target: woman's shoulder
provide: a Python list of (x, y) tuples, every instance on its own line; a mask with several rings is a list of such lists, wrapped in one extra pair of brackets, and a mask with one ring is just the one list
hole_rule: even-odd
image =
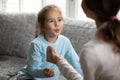
[(92, 53), (92, 54), (97, 51), (96, 50), (95, 46), (96, 44), (92, 41), (87, 42), (89, 43), (84, 44), (81, 50), (81, 53), (87, 54), (88, 55)]
[[(99, 59), (100, 55), (99, 57), (99, 51), (97, 51), (96, 46), (99, 45), (95, 42), (91, 41), (87, 43), (83, 46), (83, 47), (79, 56), (80, 56), (80, 60), (81, 62), (85, 62), (86, 64), (90, 66), (93, 65), (94, 65), (99, 66), (100, 62), (100, 57)], [(94, 67), (95, 67), (96, 66), (94, 66)]]
[(88, 43), (84, 44), (81, 50), (81, 54), (80, 55), (88, 57), (97, 57), (98, 55), (101, 51), (103, 45), (102, 42), (94, 40), (89, 41)]
[(82, 50), (88, 50), (86, 51), (93, 49), (95, 49), (95, 46), (98, 44), (93, 40), (90, 41), (85, 44), (84, 44), (82, 48), (84, 49)]
[(102, 59), (104, 55), (107, 55), (107, 53), (111, 53), (112, 52), (112, 48), (110, 44), (104, 41), (100, 40), (92, 40), (90, 41), (83, 46), (81, 52), (80, 56), (81, 55), (83, 57), (95, 58), (96, 57), (98, 59)]

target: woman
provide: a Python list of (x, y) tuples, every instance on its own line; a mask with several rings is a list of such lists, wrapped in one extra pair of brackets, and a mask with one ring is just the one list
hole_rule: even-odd
[[(120, 9), (120, 0), (83, 0), (82, 3), (82, 7), (87, 17), (91, 18), (95, 21), (97, 29), (96, 33), (93, 39), (84, 45), (81, 52), (79, 56), (80, 58), (81, 68), (82, 66), (84, 76), (84, 80), (120, 80), (120, 42), (120, 22), (116, 16), (118, 12)], [(70, 80), (82, 80), (81, 76), (68, 64), (66, 60), (57, 54), (56, 53), (53, 48), (49, 46), (47, 49), (47, 60), (57, 65), (65, 77)], [(65, 70), (67, 71), (64, 71)]]

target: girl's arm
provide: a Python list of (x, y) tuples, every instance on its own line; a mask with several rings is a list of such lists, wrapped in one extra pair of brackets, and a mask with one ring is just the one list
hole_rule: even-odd
[(65, 55), (65, 58), (73, 67), (79, 74), (83, 75), (80, 63), (80, 60), (78, 55), (74, 49), (69, 39), (68, 38), (67, 51)]
[(40, 46), (37, 45), (39, 44), (32, 42), (30, 47), (30, 51), (27, 58), (27, 72), (28, 72), (30, 76), (35, 77), (41, 78), (45, 78), (46, 76), (44, 73), (44, 69), (42, 68), (39, 67), (41, 66), (43, 62), (42, 61), (42, 57), (45, 57), (41, 55), (40, 52)]

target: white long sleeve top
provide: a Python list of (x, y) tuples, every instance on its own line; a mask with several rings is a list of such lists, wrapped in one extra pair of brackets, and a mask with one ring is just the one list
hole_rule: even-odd
[(120, 53), (114, 53), (112, 45), (100, 39), (95, 36), (95, 38), (83, 46), (82, 50), (79, 56), (80, 60), (81, 68), (82, 66), (83, 74), (84, 78), (82, 78), (82, 76), (77, 73), (72, 67), (72, 66), (68, 64), (66, 60), (60, 60), (57, 64), (58, 67), (63, 75), (69, 80), (83, 80), (81, 79), (86, 80), (120, 80)]
[(90, 42), (84, 46), (83, 50), (82, 51), (80, 56), (79, 56), (80, 58), (81, 66), (83, 70), (84, 78), (82, 78), (82, 76), (78, 73), (76, 72), (74, 68), (72, 68), (72, 66), (68, 64), (69, 63), (65, 60), (60, 60), (57, 64), (57, 65), (59, 68), (62, 74), (69, 80), (84, 80), (82, 79), (87, 80), (120, 80), (120, 55), (118, 54), (114, 54), (114, 51), (113, 53), (111, 45), (108, 44), (103, 42), (96, 42), (92, 41)]

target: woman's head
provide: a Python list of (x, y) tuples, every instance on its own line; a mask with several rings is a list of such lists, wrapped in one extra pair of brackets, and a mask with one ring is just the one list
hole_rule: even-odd
[[(108, 21), (110, 19), (111, 19), (112, 16), (116, 16), (120, 8), (120, 0), (83, 0), (83, 2), (87, 8), (91, 11), (96, 15), (98, 20), (101, 22)], [(86, 13), (86, 15), (90, 15), (88, 14)], [(92, 16), (87, 16), (89, 17), (93, 16), (91, 15)]]
[(101, 28), (100, 27), (98, 33), (99, 37), (100, 37), (105, 41), (113, 44), (114, 45), (113, 49), (115, 50), (113, 51), (119, 51), (120, 53), (120, 22), (116, 17), (117, 14), (120, 9), (120, 0), (83, 0), (82, 5), (84, 11), (88, 17), (95, 19), (95, 20), (97, 24), (99, 20), (99, 23), (103, 23), (106, 22), (107, 24), (107, 25)]
[(51, 36), (54, 35), (59, 35), (61, 33), (63, 26), (63, 18), (62, 14), (60, 10), (57, 6), (53, 5), (48, 5), (44, 7), (43, 7), (39, 13), (38, 14), (37, 25), (36, 29), (37, 27), (36, 31), (37, 30), (36, 34), (37, 32), (37, 35), (44, 34), (51, 34)]

